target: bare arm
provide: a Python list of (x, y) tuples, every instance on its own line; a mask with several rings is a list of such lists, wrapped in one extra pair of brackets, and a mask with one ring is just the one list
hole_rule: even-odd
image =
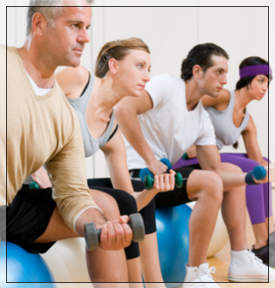
[(137, 98), (131, 97), (127, 97), (120, 101), (115, 109), (115, 113), (117, 121), (119, 125), (120, 129), (124, 136), (130, 144), (144, 160), (149, 170), (155, 175), (159, 175), (165, 173), (167, 167), (162, 163), (156, 159), (150, 147), (145, 139), (143, 135), (137, 115), (144, 113), (148, 111), (153, 108), (153, 103), (150, 96), (146, 90), (144, 90), (141, 96)]
[(140, 192), (134, 192), (130, 177), (127, 166), (125, 147), (120, 131), (117, 131), (111, 140), (104, 145), (101, 149), (104, 153), (106, 160), (112, 183), (114, 188), (123, 190), (131, 194), (136, 200), (138, 208), (138, 211), (147, 205), (155, 196), (159, 192), (164, 192), (169, 191), (174, 189), (174, 174), (175, 174), (172, 170), (170, 174), (166, 174), (165, 176), (161, 175), (155, 176), (155, 182), (153, 188), (150, 190), (144, 190)]
[(66, 97), (73, 99), (78, 98), (81, 94), (88, 81), (89, 77), (89, 73), (87, 69), (82, 66), (78, 66), (77, 68), (70, 67), (62, 70), (55, 74), (56, 79), (59, 85), (62, 89)]
[(223, 181), (224, 189), (226, 190), (239, 186), (245, 185), (245, 173), (231, 173), (224, 171), (224, 168), (222, 163), (221, 160), (219, 152), (216, 146), (214, 145), (210, 145), (206, 146), (197, 146), (197, 158), (202, 170), (207, 170), (212, 171), (216, 173), (221, 177)]
[(204, 95), (201, 99), (202, 103), (204, 107), (212, 107), (218, 110), (222, 110), (226, 109), (229, 103), (230, 99), (230, 93), (228, 90), (224, 89), (222, 89), (219, 94), (217, 98), (214, 98), (207, 95)]
[(257, 132), (256, 127), (253, 120), (251, 116), (249, 116), (249, 120), (248, 124), (246, 128), (242, 133), (242, 135), (246, 149), (248, 157), (249, 158), (254, 160), (264, 166), (268, 165), (268, 162), (263, 159), (257, 139)]
[[(197, 157), (202, 170), (207, 170), (216, 172), (222, 179), (223, 181), (224, 190), (228, 190), (236, 187), (246, 185), (245, 178), (247, 173), (227, 172), (224, 167), (223, 163), (221, 161), (219, 152), (215, 144), (210, 146), (197, 146)], [(275, 181), (275, 166), (270, 164), (268, 172), (268, 166), (265, 166), (266, 172), (267, 170), (266, 176), (263, 180), (257, 181), (255, 180), (256, 183), (264, 183), (268, 182), (268, 178), (271, 182)]]
[(196, 153), (196, 145), (192, 145), (186, 152), (186, 153), (188, 157), (188, 159), (195, 158), (196, 158), (197, 154)]
[(36, 172), (31, 175), (33, 180), (39, 185), (39, 187), (44, 189), (45, 188), (51, 187), (52, 185), (46, 170), (45, 170), (42, 165)]

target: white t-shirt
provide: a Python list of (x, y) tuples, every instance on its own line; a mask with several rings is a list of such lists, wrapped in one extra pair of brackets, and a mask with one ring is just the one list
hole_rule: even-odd
[[(138, 116), (142, 131), (145, 138), (157, 159), (168, 158), (172, 164), (176, 163), (192, 144), (203, 146), (210, 145), (216, 145), (214, 129), (208, 114), (204, 109), (200, 100), (195, 110), (188, 111), (186, 106), (185, 83), (182, 79), (178, 79), (166, 74), (154, 76), (151, 81), (147, 83), (145, 88), (151, 97), (153, 102), (153, 108), (145, 113)], [(127, 156), (128, 169), (138, 169), (146, 167), (145, 162), (126, 140), (125, 141)]]

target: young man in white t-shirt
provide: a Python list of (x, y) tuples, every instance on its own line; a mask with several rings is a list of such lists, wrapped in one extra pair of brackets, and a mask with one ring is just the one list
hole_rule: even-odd
[[(157, 207), (170, 207), (196, 200), (196, 204), (191, 214), (189, 224), (189, 262), (186, 266), (187, 272), (185, 282), (214, 282), (210, 273), (207, 261), (207, 251), (217, 218), (218, 212), (221, 206), (224, 221), (228, 230), (231, 247), (231, 260), (228, 277), (231, 281), (269, 281), (275, 281), (275, 271), (265, 265), (249, 251), (245, 231), (246, 219), (246, 210), (245, 193), (246, 175), (237, 166), (227, 163), (222, 163), (216, 146), (214, 130), (208, 115), (202, 106), (200, 98), (206, 94), (216, 98), (226, 82), (226, 75), (228, 68), (228, 55), (223, 49), (212, 43), (196, 45), (189, 53), (182, 64), (180, 80), (168, 75), (158, 75), (146, 84), (144, 93), (138, 98), (128, 97), (122, 100), (116, 107), (116, 115), (119, 126), (126, 139), (126, 144), (128, 167), (134, 177), (138, 177), (139, 170), (146, 167), (155, 175), (163, 173), (168, 169), (159, 159), (168, 158), (173, 165), (186, 151), (191, 145), (195, 144), (199, 165), (177, 169), (183, 175), (184, 185), (180, 188), (176, 188), (172, 191), (158, 194), (155, 198)], [(195, 283), (185, 283), (183, 287), (197, 287)], [(206, 287), (219, 287), (215, 282)], [(263, 181), (267, 182), (267, 176)], [(157, 254), (157, 249), (153, 252)], [(252, 182), (256, 183), (254, 178)]]

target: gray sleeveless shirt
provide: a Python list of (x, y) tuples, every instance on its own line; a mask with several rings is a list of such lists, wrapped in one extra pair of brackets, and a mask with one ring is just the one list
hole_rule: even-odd
[(67, 98), (67, 99), (72, 106), (76, 112), (80, 123), (82, 134), (84, 146), (85, 153), (85, 157), (88, 157), (94, 154), (102, 147), (107, 143), (109, 138), (112, 132), (114, 125), (115, 117), (113, 112), (107, 129), (103, 135), (96, 139), (94, 139), (89, 130), (86, 120), (86, 113), (90, 113), (86, 111), (88, 102), (90, 98), (94, 83), (95, 76), (91, 74), (91, 76), (85, 90), (79, 98), (75, 99), (71, 99)]
[(224, 145), (232, 145), (237, 142), (238, 138), (241, 133), (246, 127), (248, 123), (249, 119), (249, 113), (246, 107), (245, 116), (241, 124), (238, 128), (234, 125), (233, 120), (233, 113), (235, 98), (235, 92), (230, 90), (230, 96), (231, 94), (230, 100), (228, 106), (225, 110), (220, 111), (212, 107), (205, 107), (205, 109), (209, 115), (215, 130), (216, 138), (216, 144), (219, 150), (223, 148)]
[[(66, 98), (70, 103), (76, 112), (80, 123), (82, 134), (85, 152), (85, 157), (88, 157), (94, 154), (102, 147), (108, 142), (109, 138), (112, 133), (115, 117), (113, 112), (108, 126), (106, 131), (100, 138), (94, 139), (89, 130), (86, 120), (86, 108), (91, 95), (92, 90), (94, 82), (94, 75), (91, 75), (88, 83), (84, 91), (80, 97), (76, 99), (72, 99)], [(33, 181), (31, 174), (24, 182), (24, 184), (29, 185)]]

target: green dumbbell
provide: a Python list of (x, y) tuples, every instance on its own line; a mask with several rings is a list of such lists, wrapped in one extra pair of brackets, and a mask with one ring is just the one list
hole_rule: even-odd
[(29, 188), (32, 189), (39, 189), (40, 188), (38, 184), (34, 181), (33, 181), (29, 184)]
[[(153, 187), (154, 183), (154, 177), (153, 175), (148, 168), (145, 168), (140, 170), (139, 175), (141, 179), (144, 183), (146, 189), (149, 190)], [(183, 181), (181, 173), (177, 172), (175, 176), (175, 184), (177, 188), (178, 188), (182, 187), (183, 183)], [(167, 170), (169, 171), (172, 167), (172, 166), (169, 160), (165, 158), (164, 158), (160, 160), (160, 161), (165, 164), (168, 168)]]

